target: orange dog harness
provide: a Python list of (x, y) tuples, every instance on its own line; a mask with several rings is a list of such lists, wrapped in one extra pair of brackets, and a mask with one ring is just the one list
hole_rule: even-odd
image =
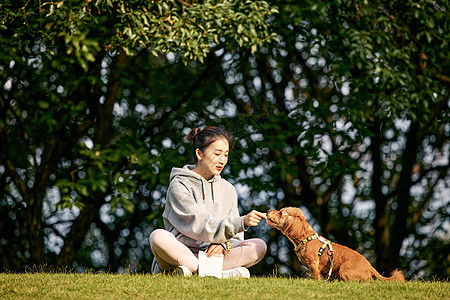
[(320, 261), (320, 258), (327, 247), (329, 248), (328, 252), (330, 264), (330, 269), (328, 273), (328, 277), (330, 277), (332, 272), (333, 264), (334, 252), (330, 241), (320, 236), (316, 233), (315, 234), (306, 238), (302, 241), (296, 246), (295, 251), (297, 253), (303, 245), (312, 240), (317, 239), (324, 244), (319, 248), (318, 254), (318, 258)]

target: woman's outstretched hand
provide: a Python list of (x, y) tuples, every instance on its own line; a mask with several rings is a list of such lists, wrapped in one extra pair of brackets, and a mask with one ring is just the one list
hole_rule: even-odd
[(267, 214), (254, 210), (251, 211), (251, 212), (244, 216), (244, 226), (257, 226), (262, 218), (267, 219)]

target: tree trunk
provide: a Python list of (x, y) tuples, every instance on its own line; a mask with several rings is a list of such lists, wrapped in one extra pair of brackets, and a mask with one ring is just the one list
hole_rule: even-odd
[(115, 62), (111, 67), (110, 74), (114, 74), (109, 79), (108, 84), (108, 88), (105, 97), (104, 103), (100, 106), (100, 110), (98, 115), (97, 126), (94, 138), (94, 142), (98, 144), (103, 148), (105, 145), (109, 136), (111, 126), (113, 107), (117, 100), (118, 96), (118, 92), (120, 85), (120, 76), (127, 59), (127, 56), (124, 50), (120, 49)]
[(40, 266), (45, 263), (44, 248), (44, 223), (42, 219), (42, 211), (43, 197), (40, 192), (36, 195), (34, 195), (30, 192), (30, 197), (27, 202), (30, 203), (26, 209), (26, 214), (24, 228), (26, 232), (25, 236), (29, 245), (30, 259), (28, 264), (31, 266)]
[(100, 209), (104, 202), (102, 196), (101, 198), (91, 197), (84, 208), (80, 214), (71, 227), (70, 231), (67, 235), (64, 240), (64, 244), (59, 254), (56, 262), (57, 266), (61, 267), (72, 266), (72, 264), (75, 260), (82, 245), (85, 236), (91, 225), (97, 217)]
[(385, 266), (384, 262), (389, 258), (385, 250), (389, 248), (389, 240), (387, 218), (386, 211), (387, 207), (387, 199), (382, 192), (382, 184), (381, 180), (382, 176), (382, 165), (383, 163), (381, 157), (381, 137), (380, 126), (377, 119), (372, 125), (371, 132), (373, 132), (373, 136), (371, 140), (370, 148), (372, 156), (373, 170), (372, 179), (372, 193), (376, 206), (376, 213), (373, 225), (375, 230), (375, 237), (376, 265), (377, 269), (381, 272), (387, 270), (382, 266)]
[(419, 126), (418, 122), (412, 122), (407, 137), (406, 146), (402, 156), (402, 168), (399, 181), (398, 181), (396, 197), (397, 207), (394, 215), (394, 219), (392, 223), (392, 227), (390, 231), (390, 246), (384, 250), (386, 259), (382, 262), (381, 269), (391, 271), (399, 266), (399, 254), (403, 242), (407, 235), (407, 224), (408, 210), (410, 202), (410, 196), (409, 189), (412, 184), (411, 177), (411, 173), (413, 166), (416, 162), (416, 158), (419, 146), (419, 141), (418, 132)]
[[(92, 194), (86, 201), (86, 205), (74, 221), (67, 235), (64, 240), (64, 244), (56, 261), (57, 265), (63, 267), (72, 265), (76, 258), (84, 240), (84, 238), (92, 223), (96, 220), (101, 206), (105, 203), (104, 199), (110, 190), (108, 190), (105, 194), (97, 193)], [(120, 50), (111, 68), (111, 74), (113, 74), (109, 80), (108, 87), (105, 98), (104, 103), (99, 107), (94, 138), (94, 143), (102, 149), (106, 146), (109, 137), (112, 120), (112, 114), (114, 105), (118, 98), (118, 93), (120, 85), (120, 76), (127, 59), (126, 51)]]

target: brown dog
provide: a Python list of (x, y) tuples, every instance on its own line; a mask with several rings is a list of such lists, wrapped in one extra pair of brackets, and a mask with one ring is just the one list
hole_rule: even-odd
[(298, 208), (291, 207), (287, 207), (280, 210), (270, 210), (267, 215), (267, 223), (271, 226), (281, 231), (284, 235), (288, 237), (295, 246), (297, 255), (301, 263), (310, 269), (315, 279), (320, 280), (321, 274), (336, 277), (344, 281), (360, 281), (372, 279), (389, 280), (405, 281), (404, 277), (401, 271), (397, 270), (393, 272), (391, 277), (383, 277), (374, 269), (367, 259), (357, 252), (347, 247), (334, 243), (328, 241), (322, 237), (319, 237), (307, 221), (302, 211)]

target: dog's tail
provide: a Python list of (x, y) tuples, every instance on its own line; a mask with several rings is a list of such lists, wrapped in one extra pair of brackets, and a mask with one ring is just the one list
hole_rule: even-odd
[(405, 279), (403, 274), (402, 271), (396, 269), (392, 272), (391, 277), (384, 277), (377, 272), (373, 267), (373, 276), (377, 279), (385, 281), (396, 281), (405, 282)]

